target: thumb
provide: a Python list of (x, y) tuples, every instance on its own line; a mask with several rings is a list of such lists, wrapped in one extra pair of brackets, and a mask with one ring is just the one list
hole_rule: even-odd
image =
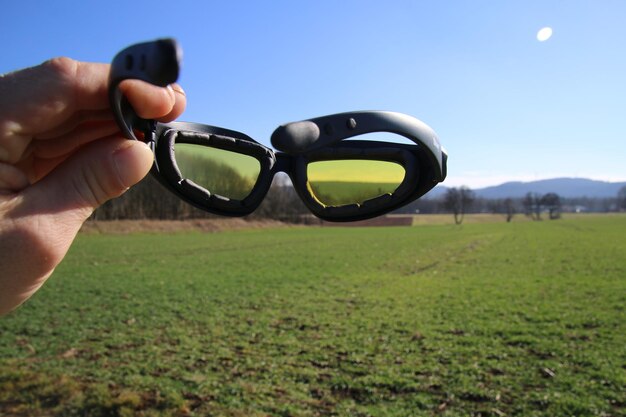
[(12, 260), (3, 264), (0, 279), (0, 315), (16, 307), (33, 294), (45, 281), (65, 255), (82, 224), (97, 207), (109, 199), (120, 195), (129, 187), (142, 179), (149, 170), (153, 160), (152, 152), (144, 143), (115, 137), (99, 140), (78, 150), (71, 157), (41, 180), (23, 190), (10, 200), (6, 200), (4, 206), (11, 207), (6, 213), (11, 224), (3, 230), (3, 237), (0, 241), (0, 260)]
[(115, 137), (97, 141), (82, 148), (43, 179), (23, 191), (22, 209), (27, 211), (26, 215), (53, 215), (55, 220), (76, 231), (95, 209), (111, 198), (120, 196), (131, 186), (140, 181), (148, 173), (153, 161), (153, 153), (145, 143)]

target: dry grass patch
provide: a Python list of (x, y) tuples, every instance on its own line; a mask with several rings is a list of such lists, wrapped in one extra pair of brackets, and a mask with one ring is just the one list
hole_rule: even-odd
[(247, 220), (240, 218), (220, 218), (218, 219), (167, 220), (124, 220), (102, 221), (87, 221), (81, 229), (81, 233), (88, 234), (119, 234), (142, 233), (167, 233), (190, 232), (195, 231), (205, 233), (212, 233), (230, 230), (241, 230), (254, 229), (288, 227), (285, 223), (273, 220)]

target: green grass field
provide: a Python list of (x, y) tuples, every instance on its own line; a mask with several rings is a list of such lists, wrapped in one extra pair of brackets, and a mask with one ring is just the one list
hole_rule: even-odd
[(210, 233), (107, 235), (80, 235), (69, 255), (43, 289), (18, 310), (0, 320), (0, 416), (158, 416), (162, 415), (261, 416), (622, 416), (626, 414), (626, 216), (582, 217), (555, 221), (416, 226), (400, 228), (281, 228)]

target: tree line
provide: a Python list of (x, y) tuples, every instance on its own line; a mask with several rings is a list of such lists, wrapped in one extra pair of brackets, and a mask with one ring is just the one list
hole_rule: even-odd
[[(423, 214), (446, 213), (452, 214), (457, 224), (461, 224), (466, 213), (488, 213), (501, 214), (508, 223), (517, 215), (524, 215), (536, 221), (545, 219), (557, 220), (563, 211), (576, 211), (579, 207), (589, 211), (601, 212), (616, 211), (626, 211), (626, 187), (622, 188), (616, 197), (599, 199), (585, 198), (562, 198), (556, 193), (539, 194), (529, 193), (522, 198), (487, 199), (478, 197), (469, 187), (452, 187), (440, 198), (421, 198), (395, 211), (396, 214)], [(167, 190), (152, 177), (148, 176), (120, 197), (109, 201), (94, 212), (91, 219), (98, 220), (150, 219), (161, 220), (181, 220), (217, 217), (184, 202)], [(277, 176), (262, 204), (249, 218), (256, 219), (270, 219), (294, 223), (306, 222), (309, 213), (286, 177)], [(234, 180), (242, 185), (242, 180), (238, 178)]]
[[(149, 174), (148, 176), (121, 196), (108, 201), (96, 210), (91, 217), (94, 220), (139, 220), (143, 219), (160, 220), (182, 220), (212, 218), (220, 217), (197, 208), (183, 201), (169, 191)], [(248, 217), (259, 220), (264, 218), (294, 223), (301, 222), (300, 218), (308, 211), (291, 186), (286, 186), (285, 181), (279, 179), (273, 183), (266, 197), (258, 209)]]
[(454, 217), (455, 223), (460, 224), (463, 220), (463, 216), (467, 213), (487, 213), (502, 214), (508, 223), (518, 214), (528, 217), (535, 221), (539, 221), (545, 218), (552, 220), (559, 219), (564, 211), (571, 212), (607, 212), (626, 211), (626, 186), (621, 188), (615, 198), (591, 198), (587, 197), (569, 198), (564, 198), (553, 192), (542, 194), (528, 192), (523, 198), (488, 199), (476, 197), (475, 193), (466, 186), (448, 188), (445, 194), (440, 199), (430, 199), (426, 198), (416, 201), (401, 210), (405, 213), (451, 213)]

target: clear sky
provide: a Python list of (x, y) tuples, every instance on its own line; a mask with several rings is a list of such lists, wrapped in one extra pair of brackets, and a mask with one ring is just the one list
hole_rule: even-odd
[[(477, 188), (513, 180), (530, 180), (562, 176), (626, 181), (626, 0), (498, 1), (494, 0), (438, 1), (382, 1), (153, 1), (55, 1), (5, 0), (2, 9), (0, 73), (39, 63), (47, 58), (63, 55), (81, 60), (107, 62), (122, 48), (136, 42), (167, 36), (179, 39), (185, 54), (180, 82), (188, 94), (188, 108), (181, 118), (243, 131), (266, 145), (274, 128), (285, 122), (344, 111), (372, 109), (400, 111), (415, 116), (434, 128), (449, 153), (449, 175), (445, 185)], [(551, 39), (538, 42), (537, 32), (546, 25), (554, 30)]]

